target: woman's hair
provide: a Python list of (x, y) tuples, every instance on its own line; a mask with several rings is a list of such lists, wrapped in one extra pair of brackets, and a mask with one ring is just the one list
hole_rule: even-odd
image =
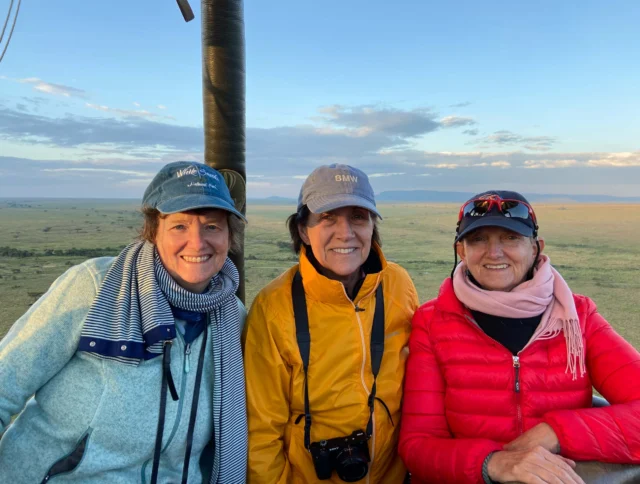
[[(143, 225), (139, 232), (139, 238), (155, 243), (160, 218), (166, 218), (167, 216), (160, 213), (156, 208), (145, 207), (141, 210), (144, 218)], [(244, 226), (242, 220), (230, 212), (225, 212), (227, 215), (227, 223), (229, 231), (229, 252), (236, 254), (240, 252), (242, 244), (241, 236)], [(190, 210), (186, 213), (200, 214), (215, 209), (209, 208), (204, 208), (200, 209)]]
[[(298, 226), (306, 226), (311, 212), (306, 205), (303, 205), (299, 211), (290, 215), (287, 219), (286, 222), (290, 235), (292, 243), (292, 247), (295, 253), (298, 255), (303, 245), (305, 245), (298, 231)], [(381, 247), (382, 245), (377, 225), (378, 219), (375, 214), (369, 212), (371, 217), (373, 218), (374, 227), (371, 242), (376, 244)]]

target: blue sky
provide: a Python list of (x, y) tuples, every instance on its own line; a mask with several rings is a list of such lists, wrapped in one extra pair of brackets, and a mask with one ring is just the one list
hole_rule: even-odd
[[(529, 193), (611, 194), (640, 197), (640, 37), (640, 4), (636, 1), (446, 2), (356, 0), (290, 1), (245, 0), (247, 91), (247, 160), (249, 197), (295, 196), (305, 175), (320, 163), (345, 162), (366, 170), (376, 190), (405, 189), (481, 191), (492, 188), (510, 188)], [(24, 0), (13, 39), (0, 68), (0, 196), (139, 197), (152, 176), (165, 163), (179, 159), (203, 160), (200, 3), (190, 0), (197, 19), (185, 24), (174, 0), (112, 0), (108, 2)], [(0, 0), (0, 18), (8, 11), (10, 0)]]

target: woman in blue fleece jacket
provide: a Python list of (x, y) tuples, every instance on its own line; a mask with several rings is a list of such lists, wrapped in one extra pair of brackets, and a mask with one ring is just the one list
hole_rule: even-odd
[(46, 482), (109, 483), (244, 483), (247, 457), (247, 433), (244, 381), (240, 337), (246, 311), (234, 294), (239, 284), (237, 269), (226, 255), (236, 244), (238, 229), (244, 218), (236, 209), (221, 175), (208, 166), (188, 161), (166, 164), (149, 185), (143, 199), (144, 226), (142, 239), (126, 247), (117, 258), (94, 258), (66, 271), (11, 329), (0, 343), (0, 434), (0, 481), (14, 484)]

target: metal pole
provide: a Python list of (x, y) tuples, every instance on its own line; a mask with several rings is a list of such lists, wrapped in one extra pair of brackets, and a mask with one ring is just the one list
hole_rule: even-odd
[[(204, 162), (221, 172), (226, 181), (237, 208), (244, 214), (246, 210), (245, 132), (245, 52), (243, 0), (201, 0), (202, 18), (203, 95), (205, 147)], [(244, 273), (244, 232), (242, 238), (242, 250), (232, 258), (240, 273), (240, 284), (238, 295), (244, 302), (245, 296)]]

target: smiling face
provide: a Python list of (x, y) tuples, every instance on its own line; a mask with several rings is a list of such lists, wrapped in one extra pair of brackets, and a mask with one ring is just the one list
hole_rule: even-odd
[(160, 257), (165, 267), (169, 273), (180, 286), (192, 292), (201, 293), (206, 289), (212, 277), (220, 271), (227, 257), (229, 249), (229, 230), (227, 220), (227, 211), (213, 209), (206, 211), (175, 213), (159, 219), (155, 243)]
[[(455, 244), (458, 255), (466, 264), (469, 271), (474, 278), (484, 289), (508, 292), (524, 281), (535, 260), (537, 249), (534, 239), (519, 234), (499, 227), (484, 227), (473, 231), (464, 237), (462, 241)], [(544, 240), (540, 239), (540, 251), (544, 250)]]
[(310, 213), (306, 226), (298, 226), (299, 234), (305, 244), (310, 245), (314, 256), (323, 269), (322, 273), (328, 278), (341, 281), (348, 289), (352, 282), (360, 279), (360, 268), (369, 256), (374, 226), (373, 216), (368, 210), (359, 207), (347, 206), (323, 213)]

